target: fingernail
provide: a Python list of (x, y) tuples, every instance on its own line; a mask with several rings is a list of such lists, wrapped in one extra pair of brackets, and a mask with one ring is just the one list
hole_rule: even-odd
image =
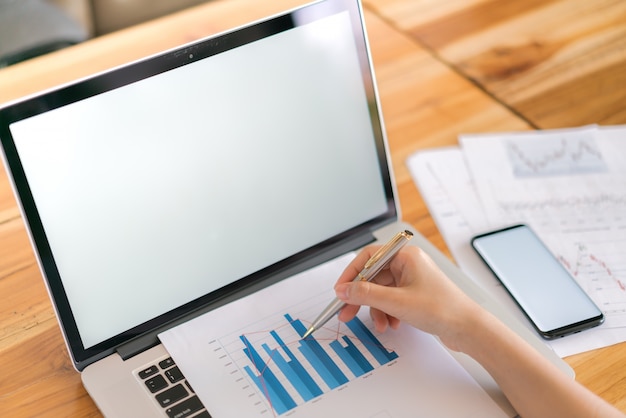
[(343, 284), (339, 284), (335, 287), (336, 297), (342, 300), (347, 300), (349, 296), (348, 291), (350, 283), (341, 283)]

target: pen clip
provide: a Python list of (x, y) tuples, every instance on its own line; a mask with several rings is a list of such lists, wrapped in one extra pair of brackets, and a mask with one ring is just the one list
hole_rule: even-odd
[(369, 269), (390, 251), (398, 245), (404, 239), (408, 240), (412, 238), (413, 234), (409, 231), (405, 230), (398, 233), (386, 244), (379, 249), (366, 263), (364, 266), (364, 269)]

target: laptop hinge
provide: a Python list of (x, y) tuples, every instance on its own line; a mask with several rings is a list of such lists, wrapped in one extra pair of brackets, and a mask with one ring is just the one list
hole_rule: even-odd
[(149, 338), (142, 338), (147, 336), (141, 336), (134, 339), (129, 342), (117, 347), (116, 350), (119, 356), (124, 360), (126, 360), (145, 351), (146, 350), (159, 344), (159, 341), (155, 333), (154, 335)]

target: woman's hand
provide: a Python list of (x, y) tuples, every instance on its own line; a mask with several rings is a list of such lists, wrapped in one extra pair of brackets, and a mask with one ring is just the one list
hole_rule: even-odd
[(375, 278), (372, 282), (353, 281), (370, 257), (378, 250), (379, 246), (368, 246), (348, 265), (338, 280), (335, 289), (337, 297), (348, 304), (339, 314), (339, 320), (346, 321), (353, 319), (361, 305), (371, 306), (370, 312), (377, 330), (382, 333), (389, 327), (396, 329), (401, 321), (427, 332), (438, 336), (451, 349), (458, 350), (459, 337), (467, 331), (473, 315), (477, 314), (481, 309), (454, 284), (450, 280), (421, 249), (411, 246), (404, 247)]

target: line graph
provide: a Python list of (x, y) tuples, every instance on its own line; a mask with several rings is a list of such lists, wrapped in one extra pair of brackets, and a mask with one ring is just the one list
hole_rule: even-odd
[[(577, 242), (562, 251), (556, 255), (559, 260), (603, 311), (607, 317), (608, 326), (624, 326), (626, 319), (626, 264), (620, 257), (619, 245), (617, 250), (609, 250), (607, 243), (597, 241), (590, 244), (602, 253), (597, 253), (587, 244), (583, 242)], [(612, 242), (611, 249), (616, 245)]]
[(601, 193), (593, 195), (572, 194), (568, 195), (558, 196), (551, 196), (544, 199), (531, 200), (525, 199), (509, 200), (505, 200), (498, 202), (501, 209), (511, 212), (520, 212), (550, 210), (555, 210), (559, 211), (569, 208), (573, 208), (580, 211), (606, 211), (620, 209), (626, 209), (626, 193)]
[[(586, 231), (600, 231), (626, 227), (626, 192), (597, 190), (595, 192), (561, 188), (557, 191), (547, 191), (535, 190), (534, 195), (530, 188), (498, 188), (492, 187), (493, 204), (491, 213), (497, 215), (496, 222), (508, 223), (519, 222), (526, 222), (555, 231), (567, 232)], [(512, 194), (511, 190), (519, 192)]]
[(236, 341), (228, 338), (211, 341), (210, 349), (219, 345), (224, 350), (217, 350), (233, 371), (233, 375), (240, 375), (234, 371), (239, 370), (257, 389), (260, 394), (269, 404), (271, 409), (275, 415), (281, 415), (330, 391), (337, 390), (352, 380), (370, 373), (378, 367), (388, 364), (399, 357), (397, 353), (384, 347), (380, 340), (372, 333), (358, 317), (344, 325), (338, 322), (336, 327), (319, 330), (312, 336), (301, 339), (307, 328), (300, 319), (295, 319), (289, 314), (284, 314), (282, 323), (274, 329), (241, 333)]
[[(467, 250), (469, 241), (474, 234), (510, 225), (522, 223), (529, 225), (568, 269), (577, 274), (577, 280), (605, 313), (606, 321), (598, 329), (587, 332), (584, 336), (551, 342), (551, 346), (559, 355), (564, 356), (623, 341), (626, 327), (626, 257), (626, 143), (622, 126), (614, 128), (587, 126), (582, 128), (489, 134), (459, 135), (460, 148), (453, 153), (431, 153), (421, 160), (413, 158), (408, 162), (421, 166), (411, 167), (412, 176), (418, 184), (447, 244), (458, 263), (497, 298), (507, 297), (495, 283), (485, 279), (484, 265), (476, 263), (475, 254)], [(458, 185), (471, 179), (477, 194), (470, 199), (455, 200), (460, 194)], [(443, 217), (443, 213), (472, 213), (477, 213), (470, 216)], [(433, 161), (434, 177), (421, 167)], [(452, 195), (446, 200), (432, 191), (442, 190)], [(438, 205), (438, 201), (453, 202), (446, 206)], [(429, 188), (421, 187), (420, 180), (427, 184)]]
[(542, 138), (538, 140), (521, 140), (517, 138), (509, 138), (504, 143), (515, 177), (527, 177), (580, 174), (598, 173), (607, 171), (607, 166), (600, 151), (593, 137), (584, 133), (580, 133), (576, 135), (570, 135), (566, 138), (562, 136)]

